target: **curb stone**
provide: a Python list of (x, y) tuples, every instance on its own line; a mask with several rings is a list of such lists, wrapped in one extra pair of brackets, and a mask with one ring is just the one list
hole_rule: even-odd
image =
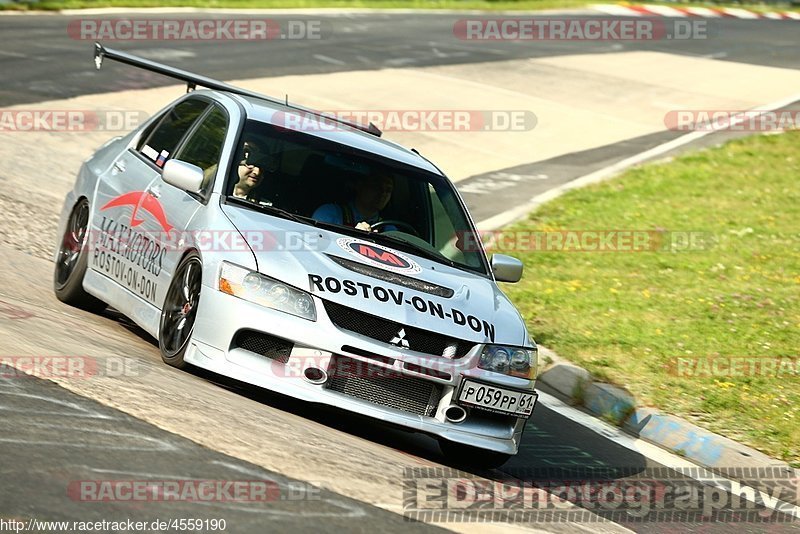
[(594, 415), (616, 425), (626, 432), (649, 442), (710, 470), (723, 473), (734, 468), (764, 468), (784, 470), (788, 476), (794, 476), (797, 472), (785, 462), (770, 457), (754, 449), (730, 439), (702, 428), (676, 416), (665, 414), (656, 409), (636, 406), (636, 400), (630, 393), (619, 387), (594, 380), (588, 371), (564, 359), (545, 347), (539, 346), (539, 356), (549, 362), (538, 375), (537, 382), (542, 383), (558, 393), (569, 404), (582, 406)]

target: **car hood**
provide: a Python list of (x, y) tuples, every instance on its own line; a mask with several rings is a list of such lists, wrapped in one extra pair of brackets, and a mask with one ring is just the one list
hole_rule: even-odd
[(399, 323), (473, 342), (491, 342), (522, 346), (530, 344), (523, 318), (492, 279), (448, 266), (395, 248), (232, 205), (223, 204), (222, 209), (243, 236), (255, 255), (259, 272), (311, 293), (319, 298)]

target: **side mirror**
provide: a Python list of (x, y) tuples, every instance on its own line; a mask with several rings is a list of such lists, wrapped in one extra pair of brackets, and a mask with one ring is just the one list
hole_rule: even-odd
[(517, 282), (521, 279), (523, 271), (523, 263), (518, 259), (502, 254), (493, 254), (490, 261), (492, 270), (497, 281), (508, 282), (513, 283)]
[(201, 189), (204, 179), (204, 174), (201, 168), (193, 164), (178, 160), (173, 159), (167, 161), (162, 171), (162, 179), (167, 183), (183, 190), (190, 192), (197, 192)]

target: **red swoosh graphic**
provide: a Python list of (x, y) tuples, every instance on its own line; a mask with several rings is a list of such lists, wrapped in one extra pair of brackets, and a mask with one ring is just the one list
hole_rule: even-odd
[(168, 233), (173, 228), (167, 221), (166, 215), (160, 202), (152, 196), (148, 194), (144, 194), (144, 197), (141, 203), (141, 208), (150, 213), (159, 223), (164, 231)]
[(101, 207), (101, 211), (114, 207), (124, 206), (129, 205), (134, 207), (131, 217), (131, 227), (137, 226), (143, 222), (143, 219), (137, 219), (136, 214), (140, 208), (146, 211), (152, 215), (160, 225), (165, 232), (169, 232), (173, 227), (168, 222), (162, 206), (158, 200), (144, 191), (135, 191), (123, 194), (111, 200)]

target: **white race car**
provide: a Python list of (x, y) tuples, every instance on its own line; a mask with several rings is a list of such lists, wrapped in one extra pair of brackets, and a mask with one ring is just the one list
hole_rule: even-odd
[(517, 282), (523, 269), (519, 260), (496, 254), (488, 259), (461, 197), (440, 170), (418, 153), (382, 139), (376, 127), (351, 124), (210, 79), (96, 45), (96, 66), (107, 58), (171, 76), (203, 89), (188, 92), (127, 136), (110, 140), (84, 163), (62, 210), (54, 284), (61, 301), (93, 311), (112, 305), (158, 339), (163, 361), (177, 367), (192, 365), (309, 402), (327, 404), (437, 437), (444, 453), (457, 462), (496, 467), (517, 452), (524, 426), (534, 407), (537, 351), (518, 312), (495, 282)]

